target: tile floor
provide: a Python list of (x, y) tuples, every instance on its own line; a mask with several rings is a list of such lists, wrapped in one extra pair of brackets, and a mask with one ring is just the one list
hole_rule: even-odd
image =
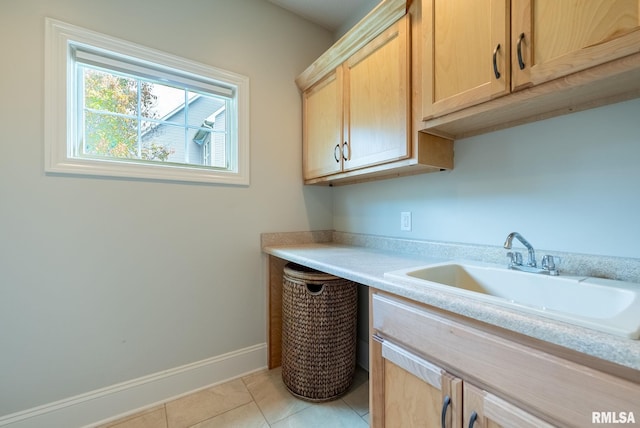
[(313, 403), (297, 399), (288, 392), (282, 381), (280, 369), (266, 370), (185, 396), (120, 420), (109, 423), (99, 428), (203, 428), (226, 427), (253, 428), (271, 427), (275, 428), (352, 427), (368, 427), (368, 373), (358, 367), (354, 382), (347, 394), (336, 400), (323, 403)]

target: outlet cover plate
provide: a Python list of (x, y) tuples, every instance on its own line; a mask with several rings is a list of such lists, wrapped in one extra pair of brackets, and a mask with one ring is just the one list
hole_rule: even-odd
[(412, 224), (411, 217), (411, 212), (401, 212), (400, 230), (403, 231), (411, 231)]

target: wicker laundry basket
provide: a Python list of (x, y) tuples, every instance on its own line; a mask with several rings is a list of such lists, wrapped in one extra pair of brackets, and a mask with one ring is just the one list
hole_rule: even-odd
[(356, 364), (357, 328), (357, 284), (331, 275), (315, 271), (305, 267), (289, 263), (284, 267), (282, 313), (282, 381), (293, 395), (311, 401), (325, 401), (337, 398), (347, 391), (353, 380)]

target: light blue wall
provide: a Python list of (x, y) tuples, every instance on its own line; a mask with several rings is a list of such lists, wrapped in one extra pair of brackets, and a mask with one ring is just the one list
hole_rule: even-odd
[[(452, 171), (338, 187), (333, 190), (334, 228), (339, 231), (421, 239), (493, 245), (501, 245), (509, 231), (520, 231), (536, 248), (581, 253), (640, 258), (640, 99), (625, 102), (456, 141), (455, 146), (455, 165)], [(400, 232), (400, 211), (412, 211), (413, 231)]]
[[(0, 264), (0, 416), (252, 346), (265, 343), (265, 289), (259, 233), (332, 228), (331, 197), (329, 188), (304, 187), (301, 178), (301, 98), (293, 79), (333, 43), (331, 34), (263, 0), (214, 0), (186, 2), (171, 0), (0, 0), (0, 8)], [(43, 138), (44, 24), (46, 16), (250, 77), (251, 187), (238, 187), (72, 176), (45, 175)]]

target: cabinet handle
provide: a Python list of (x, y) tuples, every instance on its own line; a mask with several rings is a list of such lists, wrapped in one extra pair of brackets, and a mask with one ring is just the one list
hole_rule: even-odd
[(476, 411), (473, 411), (470, 417), (469, 422), (468, 428), (473, 428), (474, 425), (476, 420), (477, 420), (478, 415)]
[[(350, 159), (351, 153), (349, 144), (345, 141), (343, 145), (342, 155), (344, 160), (347, 161)], [(345, 154), (345, 147), (347, 150), (347, 154)]]
[(522, 43), (525, 37), (525, 33), (521, 33), (518, 39), (517, 44), (517, 57), (520, 70), (522, 70), (525, 68), (525, 64), (523, 60), (522, 53)]
[(334, 149), (334, 158), (337, 163), (341, 162), (340, 161), (339, 156), (340, 151), (340, 147), (339, 144), (337, 144)]
[(446, 418), (447, 410), (450, 404), (451, 404), (451, 400), (450, 396), (446, 395), (444, 400), (443, 403), (441, 414), (441, 428), (446, 428)]
[(493, 68), (496, 79), (500, 79), (501, 75), (498, 69), (497, 64), (497, 54), (500, 49), (501, 45), (499, 43), (494, 50), (493, 53)]

